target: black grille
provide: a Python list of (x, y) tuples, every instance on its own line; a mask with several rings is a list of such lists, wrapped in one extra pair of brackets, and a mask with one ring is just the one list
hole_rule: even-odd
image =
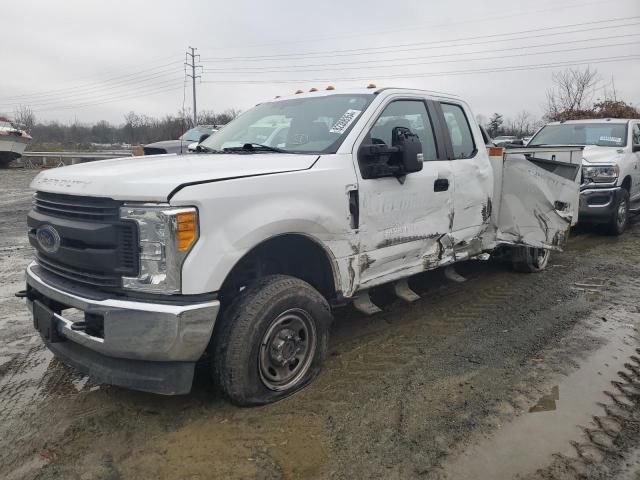
[(122, 203), (108, 198), (76, 196), (41, 192), (37, 192), (34, 196), (33, 201), (34, 210), (44, 214), (60, 217), (76, 219), (103, 220), (113, 220), (119, 218), (119, 209)]
[[(29, 236), (30, 241), (37, 251), (36, 259), (43, 269), (60, 277), (95, 287), (112, 289), (121, 287), (122, 276), (133, 277), (138, 276), (139, 264), (137, 225), (133, 222), (120, 220), (119, 212), (122, 203), (112, 199), (37, 192), (33, 200), (33, 209), (28, 216)], [(38, 228), (44, 225), (54, 226), (61, 239), (59, 250), (51, 254), (42, 249), (37, 239)]]

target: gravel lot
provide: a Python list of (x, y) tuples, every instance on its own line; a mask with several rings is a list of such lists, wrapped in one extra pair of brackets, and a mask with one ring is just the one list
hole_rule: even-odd
[(640, 342), (640, 221), (634, 218), (629, 232), (617, 239), (586, 231), (575, 232), (565, 253), (554, 254), (546, 272), (532, 275), (519, 274), (496, 262), (468, 262), (457, 269), (468, 281), (459, 284), (445, 280), (441, 272), (432, 272), (411, 280), (422, 299), (410, 305), (394, 299), (384, 288), (374, 293), (385, 311), (368, 319), (349, 308), (338, 312), (332, 333), (330, 360), (316, 382), (298, 394), (275, 405), (241, 410), (224, 401), (209, 381), (206, 364), (199, 370), (192, 395), (164, 397), (97, 385), (54, 360), (34, 332), (23, 302), (12, 295), (23, 287), (23, 270), (32, 255), (25, 237), (25, 217), (30, 205), (29, 183), (35, 172), (14, 169), (0, 172), (0, 479), (212, 479), (377, 478), (392, 479), (597, 478), (640, 479)]

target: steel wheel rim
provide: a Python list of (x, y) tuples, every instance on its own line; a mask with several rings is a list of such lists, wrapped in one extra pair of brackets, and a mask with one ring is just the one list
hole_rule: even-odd
[(617, 212), (617, 217), (618, 225), (621, 226), (625, 224), (626, 218), (626, 201), (624, 200), (619, 204)]
[(537, 268), (542, 268), (547, 262), (549, 254), (549, 250), (540, 248), (531, 248), (530, 252), (532, 259), (533, 265)]
[(258, 367), (263, 384), (268, 388), (275, 391), (287, 390), (299, 382), (309, 370), (315, 354), (317, 339), (315, 325), (310, 314), (302, 309), (290, 309), (277, 316), (272, 322), (262, 339), (258, 359)]

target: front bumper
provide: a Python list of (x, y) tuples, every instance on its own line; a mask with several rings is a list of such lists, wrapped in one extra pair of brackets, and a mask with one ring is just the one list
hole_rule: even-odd
[(618, 204), (623, 195), (623, 191), (622, 187), (613, 187), (609, 188), (586, 188), (580, 192), (579, 221), (599, 222), (604, 222), (608, 221), (616, 210)]
[[(39, 302), (52, 310), (52, 324), (56, 331), (53, 337), (45, 340), (49, 348), (63, 361), (105, 383), (141, 390), (167, 394), (189, 393), (195, 364), (201, 356), (209, 343), (220, 305), (218, 300), (184, 304), (172, 304), (105, 298), (80, 289), (62, 288), (47, 280), (47, 274), (34, 262), (27, 267), (26, 274), (28, 307), (34, 314), (34, 302)], [(67, 309), (76, 309), (84, 313), (84, 317), (100, 321), (103, 328), (100, 336), (88, 333), (64, 315)]]

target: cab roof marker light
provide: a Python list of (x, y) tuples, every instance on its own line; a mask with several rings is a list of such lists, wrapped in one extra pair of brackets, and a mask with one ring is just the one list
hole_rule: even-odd
[(303, 90), (298, 90), (294, 93), (296, 94), (300, 94), (304, 93)]
[(330, 85), (326, 87), (326, 90), (335, 90), (335, 87)]
[(375, 86), (377, 85), (373, 83), (369, 83), (366, 88), (369, 89), (378, 88)]
[(317, 92), (318, 90), (317, 88), (313, 87), (308, 91), (311, 92)]

